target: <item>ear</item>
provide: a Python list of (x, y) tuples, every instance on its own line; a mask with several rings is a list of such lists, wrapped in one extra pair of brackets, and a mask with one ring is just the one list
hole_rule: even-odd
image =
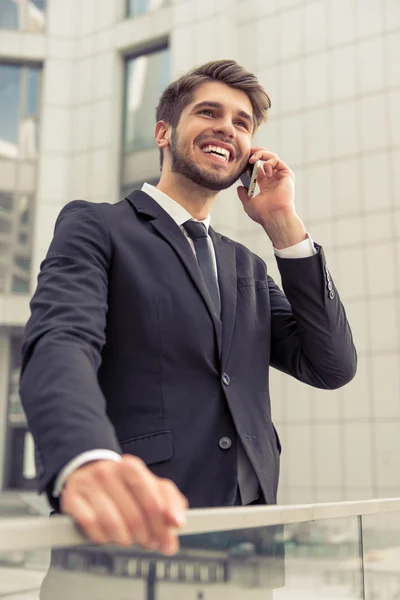
[(164, 121), (160, 121), (156, 123), (155, 132), (155, 139), (159, 149), (167, 148), (170, 144), (170, 136), (171, 126)]

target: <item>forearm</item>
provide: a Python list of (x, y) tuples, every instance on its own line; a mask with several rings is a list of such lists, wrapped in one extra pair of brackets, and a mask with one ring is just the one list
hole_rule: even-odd
[(307, 233), (303, 223), (296, 213), (292, 212), (288, 213), (278, 213), (268, 220), (263, 222), (262, 225), (265, 231), (269, 237), (275, 249), (280, 250), (293, 246), (307, 239)]
[(277, 288), (270, 289), (271, 301), (276, 315), (273, 319), (271, 364), (289, 373), (300, 380), (313, 386), (329, 389), (340, 387), (352, 379), (356, 369), (356, 354), (349, 325), (337, 291), (327, 270), (323, 252), (321, 248), (316, 256), (297, 260), (277, 259), (286, 298), (289, 304), (285, 306)]

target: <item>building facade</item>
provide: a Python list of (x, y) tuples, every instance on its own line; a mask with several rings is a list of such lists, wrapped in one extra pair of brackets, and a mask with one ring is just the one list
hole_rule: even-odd
[[(342, 390), (328, 392), (312, 389), (278, 373), (271, 373), (273, 416), (283, 444), (280, 501), (285, 503), (358, 499), (399, 495), (400, 465), (397, 438), (400, 427), (399, 361), (400, 357), (400, 228), (400, 68), (400, 4), (395, 0), (65, 0), (0, 0), (0, 456), (0, 487), (7, 490), (34, 487), (33, 445), (19, 400), (20, 342), (40, 264), (51, 241), (56, 216), (69, 200), (81, 198), (97, 202), (115, 202), (145, 181), (156, 182), (159, 174), (158, 152), (153, 141), (156, 102), (167, 83), (193, 66), (213, 59), (233, 58), (257, 75), (272, 99), (269, 123), (257, 133), (255, 143), (275, 150), (296, 173), (296, 207), (313, 239), (324, 246), (331, 272), (345, 304), (360, 358), (357, 377)], [(222, 193), (211, 214), (214, 228), (251, 248), (267, 261), (271, 275), (280, 282), (271, 246), (264, 232), (247, 218), (233, 188)]]

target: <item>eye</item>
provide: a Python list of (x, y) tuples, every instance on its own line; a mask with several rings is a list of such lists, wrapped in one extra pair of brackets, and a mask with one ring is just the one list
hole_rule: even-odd
[(242, 127), (244, 127), (247, 131), (249, 127), (247, 123), (248, 122), (239, 121), (237, 121), (237, 124), (241, 126)]
[(214, 114), (212, 110), (208, 109), (204, 109), (200, 110), (198, 114), (204, 114), (208, 113), (208, 115), (212, 116)]

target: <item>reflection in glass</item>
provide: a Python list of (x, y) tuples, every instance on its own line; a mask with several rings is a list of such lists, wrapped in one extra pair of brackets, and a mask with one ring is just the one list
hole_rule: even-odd
[(127, 17), (136, 17), (155, 10), (169, 6), (170, 6), (172, 0), (127, 0)]
[(124, 118), (124, 152), (132, 152), (147, 149), (154, 147), (155, 111), (161, 92), (167, 87), (169, 80), (169, 51), (167, 47), (163, 49), (149, 54), (139, 56), (128, 60), (126, 64), (126, 80)]
[(363, 515), (362, 520), (365, 581), (365, 600), (400, 600), (400, 515), (399, 511), (372, 515)]
[(41, 69), (30, 67), (26, 69), (27, 71), (26, 100), (25, 98), (25, 116), (34, 116), (38, 114), (39, 101), (40, 81)]
[(0, 293), (4, 293), (5, 292), (6, 284), (6, 269), (4, 265), (1, 261), (0, 263)]
[(10, 376), (9, 402), (9, 406), (8, 415), (9, 423), (13, 426), (25, 426), (27, 422), (25, 414), (22, 405), (19, 393), (19, 388), (20, 366), (19, 366), (12, 369)]
[(40, 77), (41, 72), (39, 68), (24, 67), (19, 65), (0, 64), (0, 155), (10, 158), (24, 158), (33, 159), (37, 158), (37, 138), (39, 105)]
[(0, 234), (9, 233), (10, 233), (12, 225), (10, 221), (7, 219), (1, 218), (0, 216)]
[(7, 29), (18, 29), (23, 31), (40, 33), (44, 31), (45, 27), (45, 0), (0, 0), (0, 28)]
[[(7, 192), (0, 192), (0, 262), (3, 274), (1, 292), (29, 293), (30, 287), (31, 253), (31, 245), (30, 241), (31, 227), (31, 208), (32, 200), (31, 196), (25, 194), (21, 195)], [(5, 277), (8, 271), (8, 278)], [(6, 285), (8, 280), (10, 284)]]
[(7, 192), (1, 192), (0, 190), (0, 214), (9, 213), (12, 211), (13, 205), (13, 196), (11, 193)]
[(23, 67), (16, 65), (12, 65), (0, 64), (0, 155), (11, 157), (16, 157), (18, 153), (19, 128), (20, 116), (21, 73)]
[(18, 16), (18, 11), (17, 4), (12, 0), (0, 0), (0, 28), (9, 29), (19, 29)]
[[(44, 580), (40, 596), (41, 600), (85, 600), (93, 598), (97, 600), (156, 599), (211, 599), (215, 598), (244, 600), (338, 600), (342, 598), (354, 600), (362, 598), (362, 585), (358, 517), (279, 526), (274, 526), (187, 536), (181, 536), (181, 547), (177, 556), (167, 557), (133, 548), (121, 548), (106, 546), (87, 546), (53, 549), (51, 556), (51, 566)], [(21, 575), (35, 564), (38, 573), (48, 568), (48, 556), (38, 552), (34, 560), (31, 553), (20, 553), (17, 566)], [(1, 555), (0, 564), (10, 566)], [(18, 583), (23, 579), (15, 576), (16, 593)], [(394, 600), (395, 596), (385, 596), (385, 600)]]
[(27, 278), (16, 275), (13, 275), (12, 280), (11, 292), (13, 293), (20, 294), (28, 294), (30, 288), (29, 284), (29, 280)]

